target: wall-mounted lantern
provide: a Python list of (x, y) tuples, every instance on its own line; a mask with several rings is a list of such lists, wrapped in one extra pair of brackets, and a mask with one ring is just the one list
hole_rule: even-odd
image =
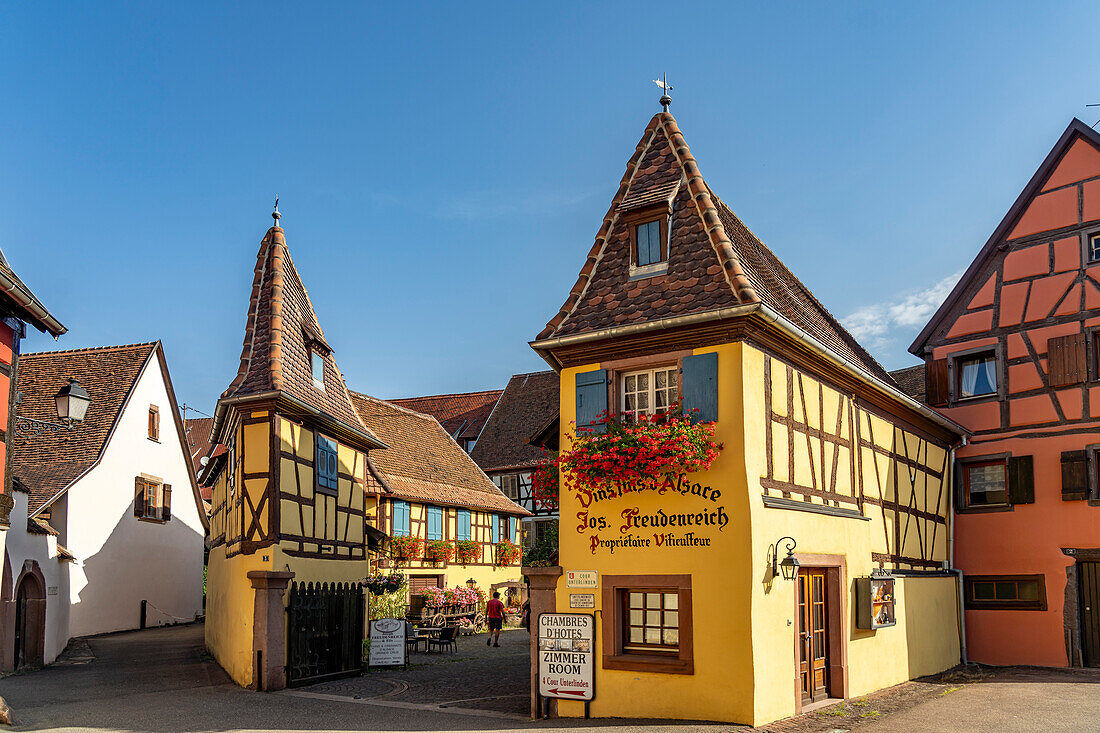
[(466, 582), (467, 587), (473, 590), (476, 586), (476, 580), (473, 578), (469, 578)]
[(66, 429), (71, 430), (78, 424), (82, 423), (84, 419), (91, 400), (87, 392), (75, 378), (69, 378), (68, 383), (62, 387), (54, 397), (57, 415), (62, 424), (52, 423), (20, 415), (16, 415), (15, 427), (18, 434), (30, 436), (35, 436), (48, 431), (59, 432)]
[[(772, 570), (773, 576), (778, 576), (781, 568), (783, 578), (787, 580), (793, 580), (796, 576), (801, 563), (794, 557), (793, 552), (797, 545), (796, 541), (791, 537), (783, 537), (778, 540), (772, 548)], [(780, 562), (778, 558), (779, 547), (785, 543), (787, 554)]]

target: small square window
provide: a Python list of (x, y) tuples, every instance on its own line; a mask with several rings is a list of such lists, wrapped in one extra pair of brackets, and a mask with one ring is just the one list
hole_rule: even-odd
[(621, 410), (632, 415), (649, 415), (662, 413), (668, 410), (679, 399), (678, 386), (678, 368), (673, 367), (624, 374), (621, 380), (622, 392)]
[(148, 438), (155, 441), (159, 441), (159, 437), (160, 415), (158, 406), (150, 404), (148, 416)]
[(636, 265), (641, 267), (658, 263), (666, 259), (662, 254), (661, 228), (659, 221), (652, 221), (641, 224), (636, 227)]
[(316, 350), (311, 353), (311, 368), (314, 385), (320, 389), (324, 389), (324, 357)]
[(1088, 239), (1088, 261), (1093, 262), (1100, 261), (1100, 233), (1090, 235)]
[(1019, 610), (1046, 610), (1045, 579), (1043, 575), (1023, 575), (1019, 576), (965, 576), (965, 604), (968, 609), (985, 610), (1014, 609)]
[(960, 358), (956, 362), (956, 394), (958, 399), (963, 399), (993, 394), (997, 394), (997, 366), (996, 355), (992, 352)]
[(1003, 460), (963, 464), (963, 478), (965, 490), (965, 502), (967, 507), (1003, 506), (1008, 504), (1007, 481), (1007, 463)]

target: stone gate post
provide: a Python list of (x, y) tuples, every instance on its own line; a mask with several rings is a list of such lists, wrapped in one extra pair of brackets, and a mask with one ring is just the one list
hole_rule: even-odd
[(286, 614), (284, 610), (283, 595), (294, 573), (286, 571), (269, 571), (257, 570), (246, 573), (255, 591), (253, 630), (253, 689), (269, 691), (284, 689), (286, 685)]
[(538, 619), (541, 613), (557, 612), (556, 593), (558, 579), (564, 570), (559, 566), (552, 567), (523, 567), (521, 573), (528, 578), (530, 592), (529, 603), (531, 666), (531, 718), (539, 718), (538, 671)]

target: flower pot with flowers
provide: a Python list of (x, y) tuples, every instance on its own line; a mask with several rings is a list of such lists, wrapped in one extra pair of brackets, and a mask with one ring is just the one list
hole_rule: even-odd
[(455, 545), (456, 561), (464, 566), (469, 564), (478, 562), (482, 554), (482, 547), (481, 543), (470, 540), (456, 540)]
[(417, 537), (407, 536), (393, 536), (390, 541), (390, 554), (397, 564), (407, 563), (411, 560), (421, 557), (424, 548), (424, 544), (423, 540)]
[(427, 542), (424, 552), (424, 559), (438, 563), (445, 563), (453, 557), (455, 550), (454, 545), (447, 541), (443, 540), (432, 540)]
[(367, 578), (365, 585), (370, 593), (375, 596), (381, 596), (387, 593), (393, 593), (399, 590), (405, 581), (405, 577), (403, 573), (397, 572), (393, 572), (388, 574), (377, 573), (373, 574)]
[(536, 508), (551, 511), (558, 510), (559, 494), (559, 468), (556, 454), (547, 453), (531, 474), (531, 490)]
[(508, 540), (502, 540), (495, 545), (495, 566), (499, 568), (505, 567), (516, 564), (522, 556), (522, 551), (520, 547), (514, 543)]
[(595, 490), (607, 487), (615, 488), (640, 487), (663, 481), (672, 476), (709, 470), (723, 448), (714, 440), (715, 422), (698, 422), (674, 405), (669, 411), (653, 415), (627, 413), (622, 420), (611, 419), (605, 412), (591, 429), (574, 430), (568, 449), (559, 453), (558, 462), (566, 489), (578, 493), (583, 503), (590, 502)]

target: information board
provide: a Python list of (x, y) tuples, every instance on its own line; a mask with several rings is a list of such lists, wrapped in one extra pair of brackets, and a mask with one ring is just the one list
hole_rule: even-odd
[(379, 619), (370, 622), (370, 644), (368, 666), (393, 666), (406, 664), (405, 621), (396, 619)]
[(538, 628), (539, 672), (539, 693), (545, 697), (588, 701), (594, 698), (594, 674), (595, 634), (594, 616), (587, 614), (555, 613), (544, 613), (539, 616)]
[(572, 593), (569, 595), (570, 603), (570, 608), (595, 608), (595, 594), (591, 593)]

